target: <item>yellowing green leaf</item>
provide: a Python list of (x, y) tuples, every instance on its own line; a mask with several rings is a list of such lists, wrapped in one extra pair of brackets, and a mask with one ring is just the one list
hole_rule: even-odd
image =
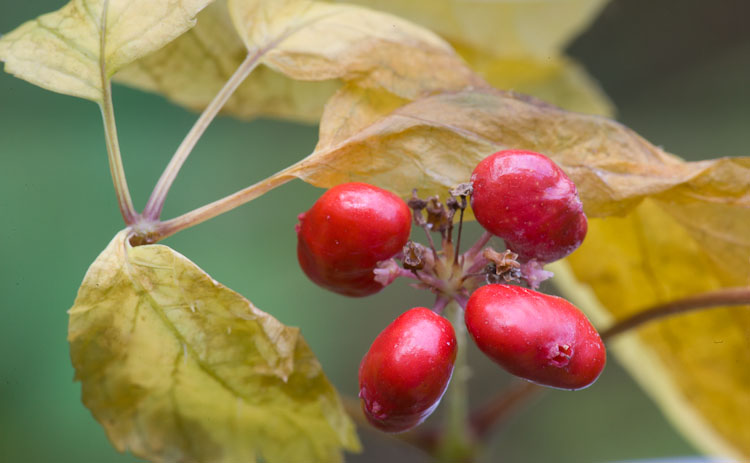
[(40, 16), (0, 38), (0, 61), (4, 61), (6, 71), (30, 82), (53, 91), (96, 101), (102, 100), (102, 90), (106, 80), (121, 68), (143, 56), (160, 48), (190, 28), (194, 23), (195, 15), (213, 0), (73, 0), (58, 11)]
[(82, 384), (83, 402), (102, 425), (116, 448), (155, 462), (309, 462), (340, 462), (342, 448), (353, 450), (360, 448), (352, 424), (345, 414), (336, 391), (326, 379), (319, 364), (296, 328), (286, 327), (239, 295), (218, 283), (183, 256), (164, 245), (130, 247), (127, 230), (119, 233), (91, 266), (70, 312), (69, 338), (76, 377)]

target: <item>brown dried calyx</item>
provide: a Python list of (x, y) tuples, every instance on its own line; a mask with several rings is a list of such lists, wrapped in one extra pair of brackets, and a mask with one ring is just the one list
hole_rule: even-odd
[(425, 251), (424, 247), (410, 240), (403, 248), (403, 260), (402, 258), (403, 267), (408, 270), (415, 271), (423, 269), (425, 265), (425, 261), (424, 257)]
[(484, 258), (490, 261), (485, 270), (487, 282), (491, 284), (504, 282), (519, 281), (522, 275), (521, 270), (521, 265), (517, 259), (519, 255), (509, 250), (500, 253), (491, 248), (485, 248), (482, 254)]

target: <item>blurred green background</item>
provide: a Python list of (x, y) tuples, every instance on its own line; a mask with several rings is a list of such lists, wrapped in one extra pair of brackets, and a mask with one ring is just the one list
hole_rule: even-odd
[[(93, 103), (44, 91), (0, 72), (0, 388), (0, 462), (131, 462), (139, 460), (116, 452), (80, 400), (80, 386), (74, 382), (66, 343), (67, 314), (87, 267), (122, 226), (107, 165), (100, 115)], [(749, 155), (750, 99), (750, 1), (622, 0), (612, 2), (589, 30), (570, 45), (569, 53), (583, 62), (618, 106), (618, 118), (654, 143), (692, 160), (728, 155)], [(378, 332), (407, 307), (432, 304), (431, 298), (399, 283), (371, 299), (353, 300), (322, 291), (304, 278), (296, 263), (294, 226), (297, 213), (307, 209), (320, 191), (297, 180), (237, 210), (167, 240), (166, 244), (185, 254), (213, 276), (287, 324), (299, 326), (334, 382), (344, 394), (356, 395), (358, 362)], [(609, 462), (629, 459), (697, 454), (696, 450), (675, 432), (613, 358), (598, 383), (579, 393), (552, 391), (506, 425), (491, 443), (484, 462)], [(191, 156), (166, 202), (165, 217), (174, 216), (257, 181), (311, 152), (316, 140), (317, 128), (265, 120), (249, 123), (223, 118), (214, 124)], [(136, 205), (142, 207), (156, 179), (196, 116), (153, 95), (116, 86), (115, 103), (126, 170)], [(366, 453), (349, 457), (349, 462), (430, 461), (426, 456), (386, 436), (362, 428)], [(474, 349), (470, 354), (473, 372), (471, 401), (476, 407), (510, 379)], [(7, 32), (24, 21), (63, 5), (65, 1), (0, 2), (0, 32)]]

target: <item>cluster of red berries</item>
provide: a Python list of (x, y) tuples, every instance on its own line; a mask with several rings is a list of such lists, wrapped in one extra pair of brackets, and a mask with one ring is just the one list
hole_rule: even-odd
[[(401, 275), (416, 280), (415, 286), (432, 291), (437, 297), (434, 309), (419, 307), (408, 310), (382, 331), (362, 360), (359, 371), (360, 396), (366, 417), (375, 427), (388, 432), (403, 432), (421, 423), (436, 408), (450, 381), (458, 346), (453, 326), (440, 314), (448, 302), (455, 301), (463, 308), (466, 327), (479, 349), (512, 374), (542, 385), (569, 390), (585, 388), (595, 381), (605, 365), (606, 352), (599, 335), (584, 314), (566, 300), (535, 291), (540, 281), (552, 275), (542, 265), (567, 256), (581, 244), (588, 226), (574, 183), (548, 157), (534, 152), (513, 150), (497, 152), (478, 163), (469, 182), (454, 189), (444, 206), (436, 196), (423, 201), (415, 195), (408, 203), (390, 192), (362, 183), (346, 183), (330, 189), (305, 213), (299, 215), (298, 236), (298, 258), (303, 271), (318, 285), (346, 296), (363, 296), (375, 293)], [(489, 232), (465, 253), (459, 254), (462, 219), (468, 198), (477, 221)], [(427, 231), (429, 248), (409, 240), (412, 220)], [(508, 248), (502, 254), (484, 246), (492, 235), (502, 238)], [(454, 213), (460, 212), (458, 239), (452, 243)], [(430, 232), (442, 234), (442, 250), (436, 250)], [(508, 283), (521, 280), (533, 289)]]

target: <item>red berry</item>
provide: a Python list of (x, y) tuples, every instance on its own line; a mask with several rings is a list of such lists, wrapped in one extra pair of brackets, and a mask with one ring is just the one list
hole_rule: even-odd
[(472, 209), (478, 222), (488, 231), (504, 240), (510, 249), (517, 253), (522, 260), (535, 259), (544, 262), (552, 262), (568, 255), (580, 245), (587, 231), (587, 221), (575, 185), (556, 164), (544, 155), (529, 151), (510, 150), (498, 152), (479, 162), (472, 175), (473, 193), (471, 200)]
[(411, 225), (411, 212), (405, 202), (396, 195), (380, 188), (362, 183), (345, 183), (332, 188), (322, 195), (309, 211), (300, 215), (297, 228), (298, 240), (297, 254), (301, 268), (310, 279), (319, 285), (332, 291), (349, 296), (364, 296), (375, 293), (382, 289), (383, 285), (375, 281), (373, 272), (378, 262), (392, 257), (402, 249), (409, 237)]
[(574, 390), (590, 386), (598, 377), (606, 364), (606, 351), (598, 333), (581, 311), (564, 299), (517, 286), (494, 284), (478, 288), (471, 296), (467, 304), (465, 315), (467, 328), (480, 350), (511, 373), (536, 383), (557, 388)]
[(416, 307), (402, 314), (379, 334), (362, 360), (359, 370), (360, 397), (365, 414), (372, 425), (386, 432), (401, 432), (415, 427), (427, 418), (437, 406), (446, 389), (452, 374), (457, 348), (457, 343), (452, 325), (446, 319), (423, 307)]

